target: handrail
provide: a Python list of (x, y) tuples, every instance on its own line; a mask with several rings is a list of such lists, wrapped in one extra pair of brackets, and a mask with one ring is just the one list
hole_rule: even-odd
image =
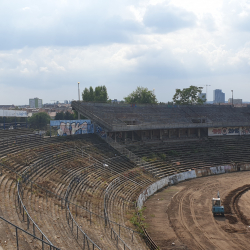
[(113, 237), (114, 234), (114, 238), (116, 242), (116, 246), (118, 249), (118, 243), (119, 245), (118, 240), (120, 240), (121, 241), (123, 245), (123, 249), (126, 250), (126, 249), (131, 250), (127, 245), (120, 237), (114, 230), (111, 226), (111, 239), (112, 241)]
[[(63, 199), (65, 202), (65, 198), (57, 194), (56, 194), (34, 182), (28, 179), (26, 175), (26, 179), (24, 183), (29, 182), (32, 186), (33, 184), (37, 187), (46, 192), (46, 194), (52, 194), (50, 195), (54, 196), (60, 200), (61, 200), (62, 203)], [(94, 215), (100, 218), (105, 220), (105, 218), (104, 217), (100, 215), (90, 211), (84, 207), (82, 206), (80, 206), (70, 201), (67, 202), (78, 208), (84, 210), (89, 213)], [(123, 228), (132, 232), (133, 233), (140, 234), (140, 233), (136, 231), (131, 228), (127, 227), (116, 222), (111, 220), (107, 220), (111, 223)], [(20, 174), (14, 170), (10, 168), (2, 163), (0, 163), (0, 165), (15, 173), (19, 176), (21, 177), (21, 174)], [(126, 176), (123, 177), (127, 178)], [(92, 155), (91, 157), (93, 158)]]
[(46, 236), (40, 229), (38, 226), (33, 220), (29, 214), (25, 206), (24, 205), (21, 197), (19, 187), (20, 189), (20, 180), (18, 180), (17, 188), (18, 196), (18, 203), (22, 203), (21, 204), (23, 208), (23, 219), (24, 217), (24, 210), (27, 216), (27, 223), (29, 228), (29, 226), (30, 220), (33, 224), (33, 231), (35, 231), (34, 228), (34, 224), (35, 226), (42, 235), (42, 237), (43, 237), (47, 240), (49, 244), (53, 246), (53, 245)]
[(108, 191), (109, 192), (110, 187), (112, 188), (114, 182), (117, 183), (115, 182), (120, 181), (120, 177), (115, 178), (110, 184), (109, 184), (105, 190), (104, 197), (104, 216), (106, 220), (104, 221), (107, 222), (105, 221), (110, 219), (109, 218), (106, 204), (106, 199), (107, 199), (109, 195)]
[[(102, 249), (96, 245), (89, 237), (79, 226), (73, 217), (73, 215), (71, 213), (69, 206), (68, 197), (70, 189), (71, 183), (75, 181), (75, 176), (71, 181), (67, 189), (65, 196), (65, 200), (68, 213), (66, 211), (66, 217), (71, 230), (73, 233), (73, 224), (74, 226), (74, 223), (77, 228), (77, 240), (79, 236), (78, 233), (79, 230), (83, 235), (84, 237), (84, 241), (83, 246), (85, 250), (85, 239), (91, 242), (93, 249), (94, 250), (95, 248), (95, 247), (100, 250)], [(72, 221), (71, 226), (69, 222), (69, 221), (71, 219)], [(88, 241), (87, 244), (88, 246)]]
[(0, 215), (0, 219), (12, 226), (15, 227), (16, 231), (16, 236), (17, 250), (19, 249), (19, 241), (18, 230), (19, 230), (28, 235), (42, 242), (42, 246), (44, 244), (49, 246), (50, 248), (51, 249), (56, 250), (60, 250), (60, 249), (50, 244), (42, 239), (41, 239), (35, 235), (30, 233), (27, 231), (19, 227), (7, 220), (1, 216)]
[[(67, 204), (67, 208), (69, 212), (72, 217), (73, 220), (73, 217), (70, 211), (70, 209), (68, 203), (69, 203), (68, 200), (69, 193), (71, 189), (71, 185), (74, 181), (75, 183), (76, 177), (78, 180), (78, 182), (80, 178), (81, 180), (81, 177), (74, 176), (71, 181), (67, 189), (65, 196)], [(130, 250), (130, 249), (125, 242), (121, 239), (120, 234), (120, 229), (119, 231), (119, 235), (117, 234), (115, 230), (111, 227), (111, 240), (112, 238), (112, 232), (116, 237), (117, 235), (116, 243), (117, 241), (117, 248), (118, 246), (118, 240), (120, 240), (122, 242), (124, 250), (126, 249)], [(74, 221), (78, 228), (79, 227), (77, 223), (76, 224), (75, 219)], [(105, 219), (105, 224), (106, 222), (106, 217)], [(81, 230), (80, 227), (79, 230)], [(73, 228), (73, 226), (71, 227)], [(71, 230), (73, 231), (73, 229)], [(69, 222), (68, 223), (69, 225)], [(78, 229), (77, 230), (78, 232)]]

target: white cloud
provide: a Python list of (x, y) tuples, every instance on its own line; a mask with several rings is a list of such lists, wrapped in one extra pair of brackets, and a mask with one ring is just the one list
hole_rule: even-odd
[[(247, 0), (239, 1), (208, 0), (187, 0), (111, 1), (49, 1), (37, 2), (26, 0), (24, 5), (23, 1), (6, 2), (4, 8), (0, 8), (1, 35), (0, 42), (0, 104), (11, 103), (22, 103), (30, 97), (38, 96), (48, 102), (53, 99), (71, 99), (77, 96), (77, 82), (81, 82), (81, 88), (103, 84), (107, 86), (110, 98), (121, 99), (134, 90), (138, 86), (144, 86), (150, 89), (156, 88), (155, 92), (159, 101), (167, 101), (172, 99), (175, 88), (181, 88), (196, 84), (200, 86), (210, 83), (211, 89), (220, 88), (230, 92), (236, 82), (239, 92), (238, 98), (248, 99), (246, 87), (249, 82), (250, 50), (249, 18), (250, 8)], [(209, 100), (213, 98), (210, 92)]]

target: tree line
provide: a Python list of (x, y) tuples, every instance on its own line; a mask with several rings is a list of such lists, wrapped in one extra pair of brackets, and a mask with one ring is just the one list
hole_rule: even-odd
[[(173, 104), (179, 105), (202, 104), (205, 102), (204, 96), (200, 97), (203, 87), (189, 86), (191, 87), (182, 89), (177, 89), (173, 97)], [(124, 97), (124, 102), (130, 104), (157, 104), (158, 102), (156, 96), (153, 91), (152, 91), (147, 88), (141, 87), (137, 87), (136, 90), (131, 93), (126, 97)], [(109, 99), (106, 86), (97, 86), (94, 90), (93, 87), (85, 88), (82, 94), (83, 101), (88, 102), (95, 102), (108, 103), (112, 101)], [(47, 124), (50, 122), (50, 117), (46, 112), (41, 112), (33, 115), (29, 119), (28, 117), (28, 122), (32, 128), (37, 129), (46, 129)], [(77, 112), (75, 110), (73, 115), (68, 111), (66, 112), (60, 112), (56, 114), (55, 120), (74, 120), (78, 118)], [(85, 119), (82, 116), (81, 119)]]
[[(201, 96), (202, 91), (203, 87), (199, 87), (191, 85), (189, 88), (180, 89), (176, 89), (176, 91), (173, 97), (173, 104), (179, 105), (202, 104), (206, 101), (205, 96)], [(153, 91), (152, 91), (147, 88), (142, 87), (138, 86), (136, 90), (131, 93), (126, 97), (124, 97), (124, 102), (130, 104), (157, 104), (158, 102), (156, 96)], [(110, 103), (111, 101), (108, 96), (107, 89), (105, 86), (97, 86), (94, 91), (93, 87), (85, 88), (82, 94), (82, 100), (86, 102), (93, 102)]]

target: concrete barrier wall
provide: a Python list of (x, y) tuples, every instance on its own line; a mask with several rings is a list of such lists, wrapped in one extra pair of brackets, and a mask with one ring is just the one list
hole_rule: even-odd
[(234, 172), (239, 171), (243, 171), (250, 170), (250, 164), (239, 164), (235, 165), (227, 165), (212, 167), (206, 167), (193, 170), (165, 177), (159, 180), (152, 184), (148, 187), (138, 196), (137, 203), (138, 208), (141, 209), (144, 203), (147, 199), (149, 197), (165, 186), (177, 184), (182, 181), (195, 178), (198, 177), (202, 177), (219, 174)]
[(196, 178), (196, 174), (195, 170), (190, 170), (192, 171), (189, 171), (173, 175), (163, 178), (152, 184), (143, 191), (139, 196), (137, 200), (137, 205), (140, 210), (146, 200), (146, 199), (152, 195), (160, 189), (168, 185), (172, 185), (188, 179)]

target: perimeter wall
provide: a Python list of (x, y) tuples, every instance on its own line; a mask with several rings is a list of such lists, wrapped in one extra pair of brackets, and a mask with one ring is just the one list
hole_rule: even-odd
[(199, 177), (203, 177), (213, 175), (227, 173), (239, 171), (250, 170), (250, 164), (239, 164), (235, 165), (226, 165), (214, 167), (209, 167), (201, 168), (169, 176), (161, 179), (157, 181), (149, 186), (138, 196), (137, 202), (137, 206), (140, 210), (147, 199), (149, 197), (155, 193), (162, 188), (168, 186), (176, 184), (185, 180), (192, 179)]

